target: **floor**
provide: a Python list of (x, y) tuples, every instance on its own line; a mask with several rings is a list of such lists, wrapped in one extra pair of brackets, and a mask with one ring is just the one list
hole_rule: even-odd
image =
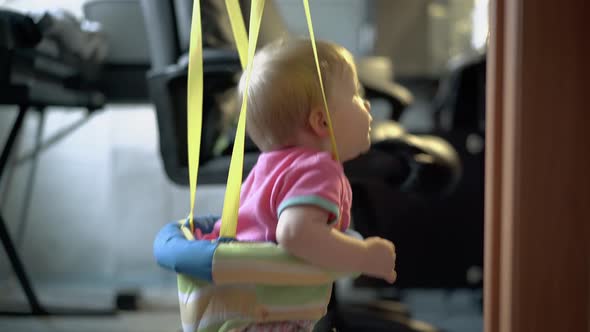
[[(112, 105), (88, 118), (82, 109), (46, 109), (41, 142), (55, 142), (41, 148), (37, 158), (33, 158), (38, 128), (42, 118), (36, 111), (27, 116), (23, 132), (18, 141), (18, 148), (0, 184), (0, 211), (6, 221), (27, 269), (43, 302), (52, 306), (110, 308), (116, 296), (122, 292), (138, 292), (141, 296), (138, 303), (139, 310), (105, 318), (53, 318), (41, 319), (0, 317), (0, 331), (177, 331), (178, 323), (174, 275), (159, 268), (153, 262), (151, 246), (155, 233), (166, 222), (184, 217), (188, 210), (189, 191), (167, 180), (158, 154), (157, 129), (153, 110), (150, 105)], [(450, 292), (439, 290), (412, 290), (405, 292), (404, 299), (416, 319), (424, 320), (448, 332), (481, 332), (480, 291), (460, 290)], [(0, 308), (14, 307), (24, 300), (3, 251), (0, 255)], [(224, 190), (221, 186), (199, 186), (196, 207), (201, 214), (220, 213)], [(0, 111), (0, 140), (5, 141), (15, 114), (11, 108), (3, 107)], [(61, 130), (75, 125), (84, 122), (79, 128), (59, 139)]]

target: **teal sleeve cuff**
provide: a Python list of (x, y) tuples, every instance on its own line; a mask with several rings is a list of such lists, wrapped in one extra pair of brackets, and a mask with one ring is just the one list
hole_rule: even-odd
[(289, 207), (301, 205), (311, 205), (316, 206), (329, 212), (334, 216), (329, 222), (330, 225), (335, 223), (339, 220), (340, 216), (339, 207), (335, 203), (324, 198), (319, 196), (313, 195), (308, 195), (304, 196), (298, 196), (289, 198), (283, 201), (279, 206), (277, 214), (278, 218), (284, 210)]

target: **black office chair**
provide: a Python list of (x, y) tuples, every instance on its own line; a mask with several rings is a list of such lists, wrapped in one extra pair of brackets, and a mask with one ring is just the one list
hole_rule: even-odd
[[(374, 144), (368, 154), (345, 164), (345, 170), (353, 186), (353, 191), (364, 183), (374, 181), (384, 182), (400, 190), (427, 196), (442, 194), (453, 187), (460, 175), (460, 166), (453, 149), (445, 142), (435, 137), (417, 137), (406, 132), (395, 121), (411, 101), (411, 94), (404, 88), (392, 82), (380, 82), (368, 80), (364, 86), (369, 98), (381, 98), (388, 101), (392, 110), (392, 120), (374, 124)], [(152, 62), (152, 68), (147, 77), (150, 96), (155, 104), (160, 138), (160, 149), (166, 173), (173, 182), (182, 185), (188, 185), (186, 137), (186, 98), (188, 38), (190, 31), (191, 0), (142, 0), (142, 7), (145, 17)], [(220, 27), (225, 20), (219, 18), (225, 10), (220, 1), (202, 1), (202, 17), (204, 33), (204, 109), (199, 178), (199, 184), (226, 183), (230, 155), (215, 153), (214, 147), (220, 136), (228, 134), (221, 128), (222, 116), (216, 97), (235, 86), (241, 69), (237, 53), (231, 48), (223, 48), (232, 42), (223, 31), (228, 32), (229, 27)], [(375, 331), (436, 331), (431, 327), (412, 320), (407, 310), (402, 305), (384, 305), (354, 306), (338, 302), (334, 296), (329, 313), (318, 325), (317, 331), (330, 330), (335, 327), (340, 331), (370, 330)], [(245, 151), (244, 176), (256, 162), (259, 153), (251, 144)], [(274, 3), (268, 0), (264, 16), (272, 22), (276, 22), (277, 18), (272, 16)], [(265, 35), (263, 18), (260, 41), (263, 45), (266, 38), (273, 39), (278, 30), (273, 28), (274, 36)], [(248, 3), (242, 3), (243, 11), (248, 12)]]
[[(148, 74), (148, 86), (149, 94), (156, 107), (160, 137), (160, 149), (163, 156), (164, 166), (172, 181), (178, 184), (186, 184), (187, 174), (187, 156), (184, 144), (186, 140), (185, 115), (186, 105), (186, 87), (188, 63), (187, 57), (192, 4), (192, 0), (172, 0), (166, 1), (142, 0), (142, 7), (145, 17), (149, 46), (151, 55), (152, 67)], [(223, 129), (222, 115), (215, 97), (236, 86), (238, 75), (241, 71), (238, 55), (231, 46), (233, 42), (229, 26), (222, 27), (229, 22), (223, 19), (225, 8), (222, 1), (202, 1), (202, 10), (204, 53), (204, 79), (206, 83), (204, 92), (203, 139), (200, 160), (200, 184), (224, 183), (227, 175), (228, 155), (214, 152), (217, 139), (229, 133)], [(412, 95), (407, 89), (393, 82), (367, 80), (365, 86), (367, 97), (384, 99), (388, 102), (392, 111), (392, 119), (397, 119), (404, 109), (412, 100)], [(278, 13), (272, 1), (267, 1), (260, 34), (259, 43), (263, 44), (283, 34), (286, 30), (278, 18)], [(256, 161), (258, 152), (254, 145), (246, 142), (245, 169), (249, 170)], [(249, 7), (248, 1), (242, 1), (242, 7), (246, 11)], [(231, 138), (223, 137), (230, 142)], [(392, 133), (397, 136), (397, 130)], [(232, 149), (225, 149), (226, 153)]]
[[(440, 89), (434, 100), (434, 110), (436, 134), (446, 140), (453, 146), (462, 162), (463, 175), (455, 188), (452, 199), (448, 200), (447, 208), (455, 221), (452, 229), (457, 233), (462, 233), (461, 246), (456, 249), (458, 255), (455, 264), (459, 264), (457, 270), (483, 271), (484, 208), (485, 148), (486, 134), (485, 130), (486, 108), (486, 54), (468, 56), (454, 62), (450, 67), (449, 73), (443, 78)], [(483, 279), (475, 277), (468, 280), (463, 275), (464, 284), (459, 286), (479, 288), (483, 287)]]

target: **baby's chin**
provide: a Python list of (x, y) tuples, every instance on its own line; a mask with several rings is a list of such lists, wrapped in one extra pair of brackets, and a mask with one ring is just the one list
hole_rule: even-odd
[(367, 153), (370, 150), (371, 146), (371, 140), (370, 136), (368, 136), (367, 143), (364, 150), (360, 153), (363, 154)]
[(369, 144), (361, 150), (357, 151), (354, 155), (350, 156), (348, 156), (342, 161), (347, 161), (355, 159), (362, 155), (363, 155), (369, 152), (370, 148), (370, 141)]

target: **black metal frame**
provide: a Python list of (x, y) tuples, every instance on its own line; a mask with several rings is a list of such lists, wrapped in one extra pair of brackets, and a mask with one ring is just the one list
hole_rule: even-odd
[[(116, 309), (95, 309), (73, 308), (48, 308), (41, 303), (28, 276), (23, 263), (19, 256), (13, 241), (6, 225), (6, 222), (0, 210), (0, 239), (9, 259), (10, 263), (25, 294), (31, 311), (15, 310), (0, 310), (0, 316), (47, 316), (51, 315), (70, 316), (103, 316), (116, 314)], [(1, 181), (17, 138), (21, 130), (26, 115), (29, 109), (28, 105), (19, 105), (18, 113), (2, 151), (0, 158), (0, 181)]]
[[(29, 303), (32, 315), (46, 315), (47, 311), (41, 305), (35, 293), (14, 245), (7, 228), (6, 223), (0, 210), (0, 238), (15, 273), (20, 283)], [(0, 180), (2, 180), (2, 176), (7, 165), (9, 157), (18, 135), (22, 127), (28, 107), (24, 106), (19, 106), (19, 111), (2, 151), (0, 159)]]

